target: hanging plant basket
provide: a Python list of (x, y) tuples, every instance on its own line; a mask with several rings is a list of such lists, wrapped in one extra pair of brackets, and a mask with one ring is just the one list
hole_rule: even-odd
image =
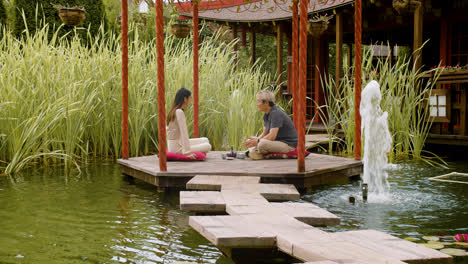
[(421, 2), (418, 0), (393, 0), (392, 4), (394, 9), (399, 13), (397, 14), (406, 14), (413, 13), (420, 5), (421, 7)]
[(333, 14), (329, 16), (325, 14), (326, 15), (316, 16), (313, 18), (308, 20), (307, 29), (308, 33), (314, 37), (320, 37), (328, 28), (329, 20), (333, 18)]
[(328, 23), (323, 21), (319, 22), (309, 22), (307, 26), (307, 29), (308, 33), (314, 37), (319, 37), (326, 31), (328, 27)]
[(59, 5), (53, 5), (53, 7), (57, 9), (60, 18), (64, 24), (74, 26), (81, 24), (84, 21), (85, 17), (85, 8), (81, 6), (70, 7), (66, 7)]
[(169, 33), (177, 37), (178, 38), (186, 38), (190, 33), (191, 29), (189, 25), (187, 24), (173, 24), (169, 26)]

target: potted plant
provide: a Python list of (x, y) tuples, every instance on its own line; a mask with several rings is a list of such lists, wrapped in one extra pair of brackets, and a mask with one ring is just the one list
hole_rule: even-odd
[(393, 0), (392, 4), (394, 9), (398, 12), (398, 14), (412, 13), (413, 12), (420, 6), (421, 6), (421, 2), (418, 0)]
[(53, 3), (53, 7), (58, 10), (59, 16), (63, 23), (67, 25), (70, 25), (75, 26), (80, 24), (84, 21), (85, 17), (85, 8), (82, 6), (66, 7), (59, 5), (54, 5)]
[(190, 25), (188, 24), (183, 20), (178, 20), (179, 15), (177, 11), (174, 8), (171, 13), (170, 18), (171, 16), (171, 21), (169, 26), (168, 27), (168, 32), (178, 38), (183, 38), (187, 37), (190, 33), (191, 29)]
[(307, 30), (309, 34), (315, 37), (318, 37), (326, 31), (328, 27), (329, 21), (333, 16), (334, 15), (329, 16), (325, 15), (320, 15), (322, 16), (316, 16), (308, 21)]

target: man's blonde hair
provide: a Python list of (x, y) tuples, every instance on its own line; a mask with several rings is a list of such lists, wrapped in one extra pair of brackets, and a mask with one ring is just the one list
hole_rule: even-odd
[(275, 102), (275, 97), (274, 95), (271, 91), (265, 90), (258, 92), (256, 96), (257, 100), (262, 100), (266, 102), (270, 102), (274, 104)]

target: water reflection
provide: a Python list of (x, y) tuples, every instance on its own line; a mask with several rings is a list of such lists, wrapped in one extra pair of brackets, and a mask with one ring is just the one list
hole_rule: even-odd
[[(188, 225), (188, 214), (179, 210), (178, 192), (158, 193), (155, 187), (141, 182), (133, 182), (122, 177), (116, 165), (103, 166), (90, 166), (79, 175), (65, 174), (58, 170), (33, 170), (16, 177), (0, 177), (0, 256), (0, 263), (73, 263), (77, 262), (104, 263), (171, 263), (175, 261), (189, 261), (201, 263), (234, 264), (217, 249)], [(372, 228), (401, 237), (443, 234), (467, 233), (468, 209), (466, 186), (447, 184), (440, 185), (426, 180), (426, 178), (444, 173), (431, 168), (420, 167), (409, 164), (389, 170), (389, 179), (393, 192), (389, 202), (375, 203), (370, 196), (368, 204), (360, 201), (359, 183), (320, 187), (303, 198), (302, 202), (313, 202), (341, 217), (343, 222), (338, 226), (326, 228), (328, 232)], [(359, 199), (352, 205), (348, 201), (350, 194)]]

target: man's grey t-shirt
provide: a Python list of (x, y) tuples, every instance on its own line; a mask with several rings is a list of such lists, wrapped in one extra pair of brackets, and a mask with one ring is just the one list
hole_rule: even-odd
[(279, 130), (275, 141), (280, 141), (285, 143), (293, 147), (297, 147), (298, 138), (296, 130), (292, 121), (289, 116), (277, 107), (273, 106), (269, 113), (263, 115), (264, 123), (264, 127), (266, 128), (266, 132), (269, 134), (270, 128), (279, 128)]

